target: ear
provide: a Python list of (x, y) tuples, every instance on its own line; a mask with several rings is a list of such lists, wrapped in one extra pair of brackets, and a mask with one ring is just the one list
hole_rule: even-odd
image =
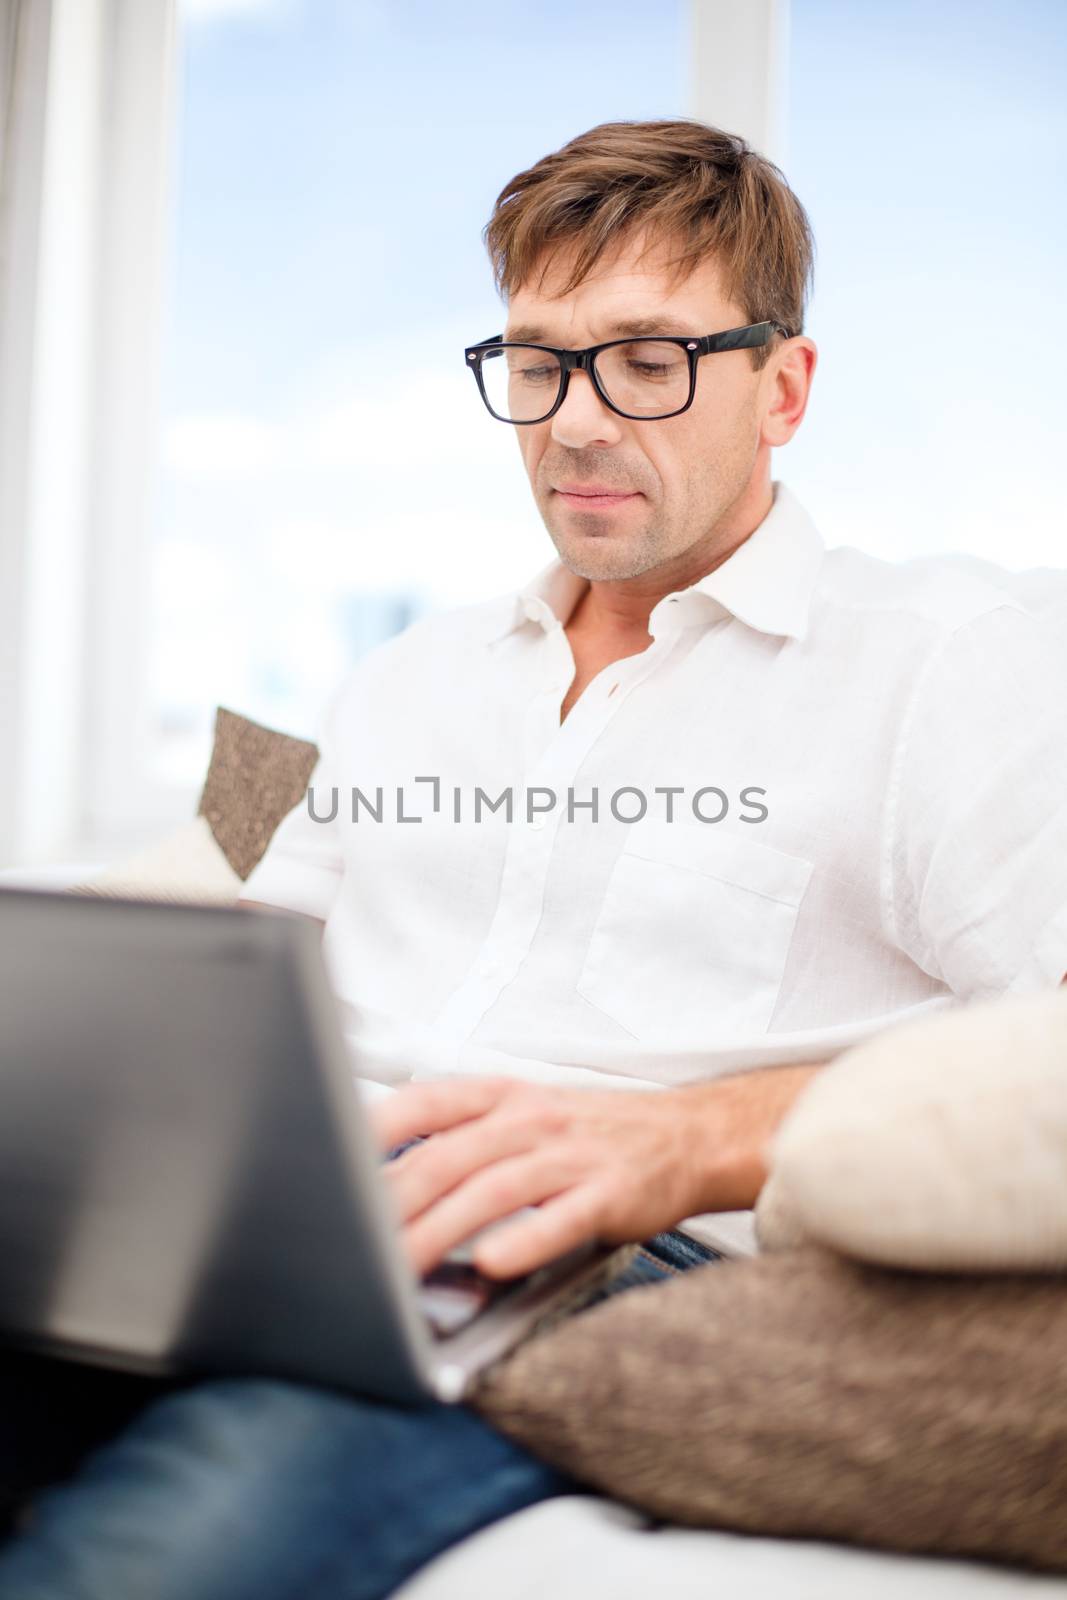
[(763, 375), (765, 386), (761, 442), (773, 447), (784, 445), (792, 438), (804, 417), (819, 352), (812, 340), (802, 335), (786, 341), (765, 368)]

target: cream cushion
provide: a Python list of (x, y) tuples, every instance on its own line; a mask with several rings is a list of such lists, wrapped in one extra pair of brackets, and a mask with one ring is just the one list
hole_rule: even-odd
[(948, 1271), (1046, 1271), (1067, 1268), (1067, 988), (957, 1008), (889, 1030), (849, 1050), (817, 1077), (784, 1122), (771, 1150), (771, 1174), (756, 1214), (762, 1247), (779, 1249), (807, 1239), (856, 1258), (886, 1265)]
[(98, 896), (157, 900), (179, 903), (233, 904), (241, 893), (242, 880), (230, 864), (214, 837), (206, 816), (197, 816), (159, 841), (77, 885), (71, 892)]

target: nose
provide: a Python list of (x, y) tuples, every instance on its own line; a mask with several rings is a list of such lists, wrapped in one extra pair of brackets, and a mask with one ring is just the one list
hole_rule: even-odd
[(566, 397), (551, 421), (551, 436), (555, 442), (573, 449), (577, 449), (599, 444), (606, 445), (617, 443), (622, 438), (621, 419), (604, 404), (597, 393), (588, 372), (573, 369), (570, 374)]

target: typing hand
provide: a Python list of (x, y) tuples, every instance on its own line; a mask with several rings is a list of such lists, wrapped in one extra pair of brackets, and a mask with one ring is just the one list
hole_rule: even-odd
[(508, 1278), (531, 1271), (591, 1238), (615, 1244), (645, 1238), (699, 1209), (689, 1091), (612, 1091), (541, 1087), (507, 1079), (461, 1079), (405, 1087), (371, 1113), (380, 1146), (386, 1152), (421, 1134), (435, 1137), (413, 1145), (383, 1168), (404, 1226), (406, 1244), (417, 1274), (426, 1273), (459, 1243), (526, 1206), (535, 1208), (476, 1239), (471, 1253), (475, 1265), (490, 1277)]

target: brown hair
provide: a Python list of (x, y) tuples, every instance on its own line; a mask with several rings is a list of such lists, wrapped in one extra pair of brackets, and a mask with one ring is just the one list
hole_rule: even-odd
[[(539, 262), (542, 283), (553, 251), (563, 244), (578, 244), (572, 272), (560, 292), (568, 293), (587, 277), (596, 263), (639, 228), (648, 228), (648, 248), (675, 237), (682, 248), (670, 261), (682, 280), (712, 253), (721, 264), (727, 295), (743, 307), (748, 322), (775, 321), (795, 335), (803, 329), (805, 303), (812, 276), (814, 242), (808, 216), (779, 169), (736, 136), (692, 119), (605, 123), (585, 132), (510, 180), (500, 193), (483, 234), (498, 290), (506, 297), (529, 280)], [(756, 367), (764, 363), (772, 345), (751, 351)]]

